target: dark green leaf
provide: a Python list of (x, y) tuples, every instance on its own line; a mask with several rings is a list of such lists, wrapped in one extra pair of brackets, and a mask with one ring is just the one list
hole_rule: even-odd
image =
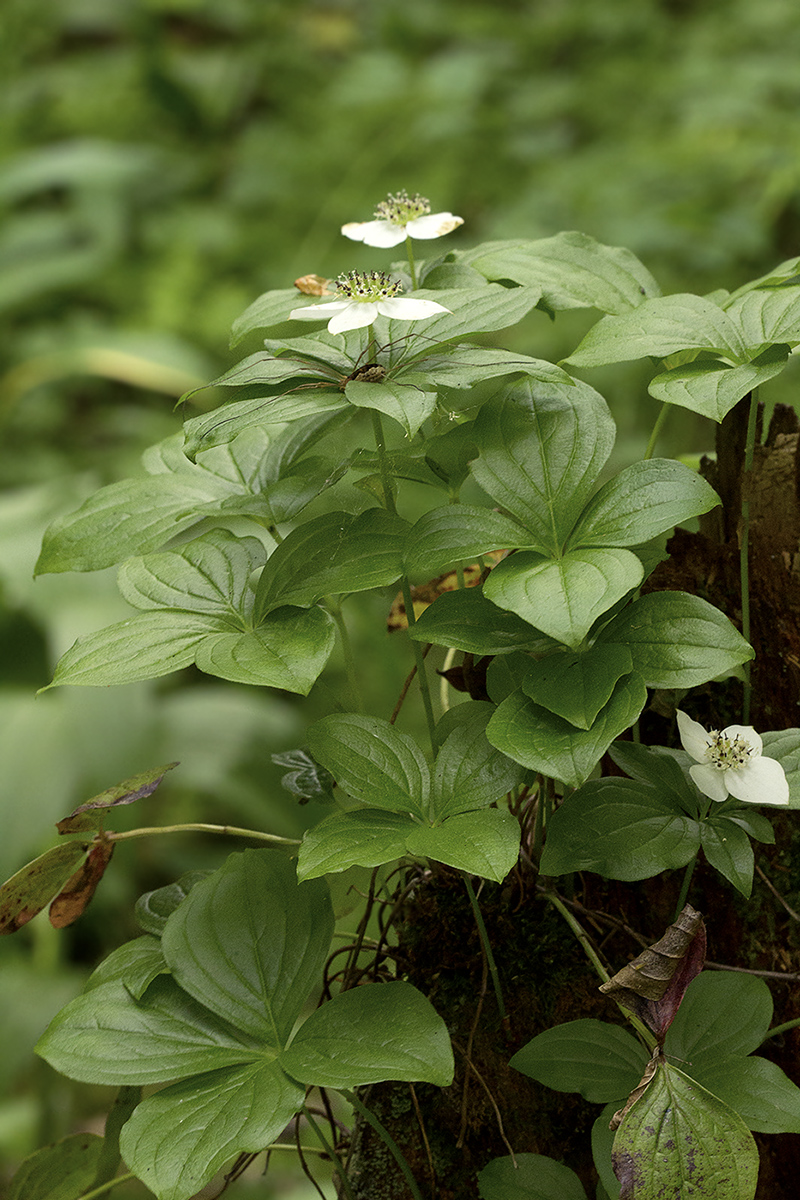
[(759, 1047), (763, 1041), (772, 1019), (773, 1005), (769, 989), (764, 981), (756, 977), (740, 973), (707, 971), (692, 981), (665, 1040), (665, 1053), (687, 1063), (690, 1070), (712, 1070), (716, 1064), (735, 1056), (746, 1056)]
[(452, 647), (477, 655), (505, 654), (518, 649), (529, 649), (544, 652), (553, 645), (552, 639), (541, 634), (515, 614), (499, 608), (486, 599), (481, 588), (469, 588), (441, 594), (420, 616), (409, 635), (416, 640)]
[(90, 976), (85, 988), (86, 992), (105, 984), (121, 981), (136, 1000), (140, 999), (150, 984), (159, 974), (169, 974), (169, 968), (164, 958), (159, 938), (151, 936), (143, 936), (118, 947), (105, 958)]
[(745, 830), (722, 814), (716, 815), (712, 813), (701, 825), (701, 844), (708, 862), (742, 894), (749, 899), (752, 889), (754, 862), (754, 855), (750, 840)]
[(491, 746), (484, 732), (494, 709), (489, 703), (470, 701), (449, 710), (437, 728), (437, 739), (447, 728), (452, 730), (445, 736), (436, 758), (432, 782), (432, 813), (441, 821), (454, 814), (484, 807), (498, 800), (520, 782), (522, 771), (519, 765)]
[(586, 1194), (577, 1176), (570, 1168), (542, 1155), (527, 1153), (518, 1153), (512, 1158), (496, 1158), (490, 1161), (478, 1175), (478, 1188), (481, 1200), (586, 1200)]
[(520, 828), (518, 820), (506, 809), (490, 809), (456, 814), (440, 825), (415, 825), (406, 837), (406, 849), (410, 855), (432, 859), (468, 873), (500, 883), (517, 863), (520, 843)]
[(333, 775), (339, 785), (354, 798), (369, 806), (405, 813), (412, 813), (421, 818), (426, 815), (430, 788), (430, 775), (427, 763), (415, 741), (381, 719), (348, 713), (331, 715), (315, 723), (309, 730), (309, 744), (314, 757)]
[(207, 870), (195, 870), (183, 874), (176, 882), (141, 895), (136, 903), (135, 912), (138, 923), (144, 931), (160, 938), (169, 916), (185, 898), (191, 889), (211, 873)]
[(78, 1200), (93, 1186), (103, 1146), (103, 1138), (89, 1132), (71, 1135), (52, 1145), (45, 1146), (26, 1158), (12, 1179), (8, 1193), (8, 1200)]
[(441, 572), (457, 562), (474, 559), (492, 551), (530, 545), (533, 540), (521, 524), (491, 509), (458, 504), (439, 507), (424, 514), (408, 532), (404, 553), (405, 566), (408, 573), (426, 578)]
[(632, 670), (631, 654), (623, 647), (613, 647), (596, 644), (583, 652), (558, 653), (533, 661), (523, 679), (521, 690), (537, 704), (581, 729), (588, 730), (612, 695), (617, 682)]
[(710, 1090), (739, 1114), (751, 1131), (765, 1133), (800, 1133), (800, 1090), (775, 1063), (760, 1057), (745, 1058), (737, 1056), (703, 1067), (688, 1066), (687, 1071), (703, 1086)]
[(592, 1019), (582, 1019), (554, 1026), (537, 1035), (511, 1058), (510, 1066), (555, 1090), (580, 1093), (585, 1099), (594, 1103), (604, 1103), (628, 1094), (639, 1082), (649, 1058), (647, 1051), (630, 1033), (618, 1026)]

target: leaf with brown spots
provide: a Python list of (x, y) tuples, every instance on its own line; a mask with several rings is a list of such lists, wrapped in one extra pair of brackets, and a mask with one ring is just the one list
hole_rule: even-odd
[(78, 807), (67, 817), (58, 822), (56, 827), (61, 834), (77, 832), (99, 828), (102, 821), (102, 812), (109, 808), (130, 804), (153, 793), (167, 772), (177, 766), (177, 761), (146, 771), (129, 778), (99, 794)]
[(74, 922), (83, 912), (91, 900), (99, 883), (103, 876), (113, 854), (114, 842), (100, 841), (93, 846), (81, 867), (72, 876), (50, 905), (49, 916), (50, 923), (57, 929), (66, 927)]
[(53, 897), (66, 883), (74, 873), (77, 865), (87, 852), (88, 843), (72, 841), (55, 846), (27, 864), (0, 887), (0, 934), (10, 934), (15, 932), (41, 911)]

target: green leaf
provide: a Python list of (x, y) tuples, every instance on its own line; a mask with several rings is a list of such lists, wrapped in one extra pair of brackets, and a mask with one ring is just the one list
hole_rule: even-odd
[(785, 286), (780, 288), (754, 289), (729, 299), (724, 306), (728, 315), (740, 325), (745, 343), (748, 347), (755, 348), (783, 343), (793, 347), (800, 343), (800, 286)]
[(93, 1186), (103, 1145), (103, 1138), (90, 1133), (81, 1133), (71, 1135), (54, 1144), (43, 1147), (24, 1160), (12, 1179), (6, 1200), (78, 1200)]
[(299, 694), (306, 695), (324, 668), (335, 645), (335, 626), (331, 614), (319, 608), (302, 609), (283, 607), (272, 611), (258, 628), (244, 632), (224, 632), (206, 638), (196, 649), (195, 664), (204, 673), (235, 682), (274, 687)]
[(230, 856), (223, 867), (195, 886), (167, 921), (162, 937), (163, 952), (178, 985), (215, 1014), (260, 1043), (278, 1049), (282, 1048), (325, 963), (333, 931), (333, 914), (326, 885), (315, 882), (298, 884), (293, 865), (277, 850), (249, 850)]
[(529, 649), (543, 652), (554, 645), (552, 641), (513, 613), (500, 609), (485, 598), (482, 588), (468, 588), (442, 594), (419, 616), (409, 635), (415, 640), (456, 648), (477, 655), (501, 655), (519, 649)]
[(337, 1088), (348, 1088), (389, 1080), (414, 1082), (425, 1081), (446, 1088), (453, 1080), (453, 1057), (446, 1026), (427, 999), (413, 985), (403, 982), (362, 984), (340, 993), (309, 1016), (278, 1060), (286, 1073), (308, 1085)]
[(121, 1149), (127, 1165), (162, 1200), (190, 1200), (235, 1154), (260, 1152), (279, 1135), (303, 1104), (304, 1090), (286, 1077), (277, 1064), (263, 1062), (217, 1070), (169, 1087), (142, 1101), (121, 1133)]
[(623, 647), (596, 644), (583, 652), (558, 653), (533, 661), (522, 682), (522, 691), (537, 704), (581, 729), (588, 730), (610, 698), (618, 681), (632, 671), (631, 654)]
[(139, 897), (135, 906), (136, 919), (143, 930), (160, 938), (168, 918), (196, 884), (210, 875), (210, 870), (194, 870), (183, 874), (177, 881), (165, 886), (146, 893)]
[(558, 875), (581, 870), (590, 870), (607, 878), (631, 881), (652, 877), (665, 870), (686, 866), (700, 845), (700, 830), (697, 823), (683, 812), (671, 797), (662, 795), (653, 787), (629, 780), (608, 778), (588, 782), (561, 804), (548, 823), (547, 839), (541, 863), (542, 874)]
[(584, 548), (569, 550), (559, 557), (544, 557), (529, 551), (521, 551), (502, 561), (491, 572), (483, 587), (486, 597), (499, 607), (514, 612), (551, 638), (575, 648), (582, 642), (597, 619), (642, 582), (644, 572), (641, 560), (628, 549)]
[(261, 295), (233, 322), (230, 346), (234, 347), (251, 332), (272, 329), (289, 321), (289, 313), (294, 309), (303, 305), (303, 297), (296, 288), (272, 290)]
[(411, 817), (405, 814), (372, 809), (333, 813), (305, 833), (298, 857), (298, 879), (303, 880), (345, 870), (352, 866), (373, 867), (402, 858), (406, 852), (406, 837), (416, 826)]
[(612, 1150), (614, 1133), (610, 1128), (610, 1123), (615, 1113), (623, 1107), (622, 1098), (618, 1098), (603, 1108), (593, 1124), (591, 1135), (592, 1154), (595, 1167), (599, 1176), (600, 1183), (605, 1190), (605, 1194), (598, 1189), (598, 1200), (619, 1200), (619, 1183), (612, 1169)]
[(750, 840), (745, 830), (722, 814), (716, 815), (711, 814), (701, 825), (701, 844), (708, 862), (743, 895), (747, 898), (751, 896), (754, 866), (754, 855)]
[(737, 1056), (706, 1067), (689, 1066), (686, 1071), (737, 1112), (751, 1131), (765, 1133), (800, 1133), (800, 1090), (775, 1063), (760, 1057), (742, 1058)]
[(577, 1176), (570, 1168), (542, 1155), (527, 1153), (517, 1153), (514, 1157), (494, 1158), (478, 1174), (478, 1187), (481, 1200), (586, 1200), (586, 1194)]
[(585, 384), (563, 387), (524, 381), (513, 383), (482, 407), (475, 422), (475, 440), (482, 451), (471, 467), (474, 478), (493, 499), (527, 527), (537, 549), (546, 555), (558, 555), (582, 510), (613, 445), (614, 425), (604, 399)]
[(575, 352), (563, 361), (575, 367), (590, 367), (638, 359), (648, 356), (663, 359), (672, 354), (689, 349), (711, 350), (736, 363), (748, 359), (746, 348), (737, 324), (716, 304), (702, 297), (687, 293), (647, 299), (632, 311), (603, 317), (586, 335)]
[(650, 687), (688, 689), (724, 673), (752, 658), (754, 651), (724, 614), (699, 597), (683, 592), (655, 592), (642, 596), (627, 606), (600, 631), (597, 640), (604, 645), (626, 645), (632, 654), (634, 667)]
[(435, 761), (432, 783), (432, 811), (437, 819), (442, 820), (456, 813), (482, 808), (498, 800), (519, 783), (522, 775), (521, 767), (492, 746), (486, 737), (485, 730), (493, 711), (492, 704), (471, 700), (448, 711), (437, 728), (437, 739), (451, 726), (455, 726), (444, 738)]
[(789, 808), (800, 808), (800, 729), (789, 729), (781, 731), (770, 731), (763, 734), (764, 753), (780, 762), (785, 771), (790, 791)]
[(624, 1118), (614, 1140), (613, 1159), (615, 1172), (620, 1180), (622, 1200), (659, 1200), (666, 1196), (694, 1195), (712, 1197), (716, 1200), (751, 1200), (755, 1194), (759, 1161), (757, 1148), (752, 1135), (736, 1112), (662, 1058), (652, 1081)]
[(465, 262), (491, 279), (510, 279), (520, 284), (537, 284), (542, 288), (544, 301), (549, 309), (556, 310), (581, 307), (595, 307), (607, 313), (624, 312), (640, 305), (645, 297), (659, 295), (658, 285), (642, 263), (627, 249), (605, 245), (580, 232), (562, 232), (551, 238), (529, 241), (489, 242), (460, 256), (460, 261)]
[(690, 1064), (689, 1070), (711, 1070), (719, 1063), (735, 1056), (746, 1056), (759, 1047), (764, 1040), (772, 1018), (773, 1004), (769, 989), (765, 982), (757, 977), (736, 973), (707, 971), (692, 980), (665, 1039), (665, 1052)]
[[(278, 356), (262, 350), (248, 356), (210, 383), (208, 387), (227, 386), (248, 386), (256, 384), (274, 384), (281, 383), (293, 378), (308, 377), (338, 387), (338, 380), (331, 377), (331, 373), (324, 370), (319, 362), (309, 361), (289, 355)], [(346, 373), (352, 368), (348, 365)]]
[(149, 985), (159, 974), (169, 974), (169, 968), (164, 958), (159, 938), (151, 936), (142, 936), (117, 948), (108, 955), (93, 972), (86, 984), (86, 992), (103, 985), (118, 981), (122, 982), (133, 997), (137, 1000), (141, 998)]
[(458, 504), (439, 507), (424, 514), (408, 532), (404, 553), (405, 569), (410, 574), (428, 578), (455, 563), (466, 560), (470, 561), (484, 554), (501, 549), (513, 549), (530, 545), (532, 540), (526, 529), (517, 522), (492, 509)]
[(586, 1100), (595, 1103), (605, 1103), (627, 1094), (637, 1086), (650, 1056), (639, 1041), (621, 1027), (593, 1019), (582, 1019), (554, 1026), (537, 1035), (511, 1058), (510, 1066), (554, 1090), (580, 1093)]
[(369, 806), (405, 813), (412, 813), (421, 818), (426, 815), (430, 788), (430, 773), (425, 759), (415, 741), (382, 719), (350, 713), (330, 715), (311, 726), (308, 735), (312, 755), (334, 776), (340, 786), (354, 798)]
[(441, 304), (450, 311), (419, 321), (379, 321), (374, 328), (385, 325), (388, 335), (385, 341), (394, 342), (399, 338), (412, 336), (418, 332), (426, 338), (428, 343), (458, 340), (476, 333), (496, 331), (514, 325), (537, 304), (541, 296), (541, 287), (536, 285), (512, 288), (491, 284), (483, 287), (439, 290), (419, 289), (414, 292), (414, 299), (427, 299)]
[(647, 391), (656, 399), (685, 408), (719, 422), (748, 393), (781, 373), (787, 363), (789, 348), (785, 345), (778, 345), (768, 348), (751, 362), (735, 366), (705, 359), (680, 365), (657, 375), (651, 381)]
[(446, 347), (445, 351), (431, 354), (424, 352), (412, 357), (410, 368), (402, 368), (395, 378), (403, 382), (405, 369), (423, 372), (426, 379), (437, 388), (466, 389), (485, 380), (512, 374), (525, 374), (546, 383), (571, 384), (571, 378), (565, 371), (546, 360), (539, 359), (511, 351), (497, 348), (480, 348), (467, 343)]
[(106, 1084), (157, 1083), (228, 1065), (264, 1060), (265, 1052), (249, 1039), (212, 1015), (209, 1010), (186, 995), (169, 977), (160, 976), (153, 981), (141, 1001), (136, 1001), (121, 981), (106, 983), (76, 998), (60, 1011), (37, 1044), (36, 1052), (60, 1072), (80, 1081)]
[(652, 539), (683, 521), (708, 511), (720, 503), (718, 496), (701, 476), (675, 460), (651, 459), (634, 464), (620, 472), (594, 495), (581, 515), (568, 543), (571, 548), (586, 546), (635, 546)]
[(24, 866), (0, 887), (0, 934), (10, 934), (15, 932), (41, 911), (62, 889), (75, 872), (81, 860), (85, 858), (89, 847), (87, 842), (69, 841), (53, 847)]
[(427, 381), (424, 376), (413, 377), (409, 374), (400, 382), (389, 378), (382, 382), (364, 382), (356, 380), (346, 383), (345, 392), (347, 400), (356, 407), (379, 411), (398, 422), (408, 438), (413, 438), (423, 423), (433, 412), (436, 406), (437, 394), (435, 390), (426, 389), (424, 385)]
[(577, 788), (586, 780), (614, 739), (637, 719), (646, 701), (646, 690), (640, 676), (634, 673), (619, 679), (609, 700), (589, 729), (581, 730), (536, 704), (519, 689), (502, 701), (489, 724), (487, 734), (492, 744), (519, 763)]
[(347, 410), (349, 406), (344, 394), (337, 389), (313, 389), (288, 392), (281, 396), (266, 396), (233, 402), (187, 421), (184, 427), (186, 455), (193, 459), (204, 449), (230, 442), (244, 431), (256, 426), (273, 426), (302, 419), (306, 420)]
[(254, 537), (237, 537), (225, 529), (215, 529), (181, 546), (179, 550), (152, 554), (128, 560), (118, 571), (118, 586), (123, 596), (133, 607), (144, 610), (177, 609), (199, 613), (215, 614), (240, 623), (247, 620), (252, 604), (252, 593), (249, 588), (250, 576), (268, 559), (264, 544)]
[(417, 825), (406, 835), (406, 849), (409, 854), (431, 859), (500, 884), (517, 862), (520, 843), (520, 828), (518, 820), (506, 809), (489, 809), (457, 814), (438, 826)]
[[(647, 747), (630, 741), (617, 741), (608, 749), (612, 761), (632, 779), (652, 785), (664, 796), (671, 796), (690, 816), (698, 816), (698, 792), (681, 763), (685, 760), (686, 769), (693, 761), (684, 751), (669, 751), (662, 747)], [(747, 814), (758, 816), (762, 814)]]
[(324, 596), (361, 591), (394, 583), (403, 572), (402, 548), (408, 529), (408, 524), (396, 515), (379, 508), (371, 508), (358, 515), (341, 512), (326, 513), (307, 522), (291, 532), (272, 554), (262, 572), (256, 591), (256, 619), (260, 620), (272, 609), (288, 605), (308, 607)]

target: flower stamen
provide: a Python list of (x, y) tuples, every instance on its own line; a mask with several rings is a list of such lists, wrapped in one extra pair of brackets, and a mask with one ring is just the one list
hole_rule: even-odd
[(377, 271), (361, 272), (354, 270), (339, 276), (336, 282), (336, 294), (339, 298), (350, 302), (371, 303), (392, 298), (402, 292), (402, 283), (384, 272)]
[(431, 213), (430, 201), (417, 193), (413, 197), (409, 197), (406, 189), (395, 194), (389, 193), (386, 200), (379, 203), (374, 212), (374, 218), (382, 220), (387, 220), (400, 227), (404, 227), (411, 221)]

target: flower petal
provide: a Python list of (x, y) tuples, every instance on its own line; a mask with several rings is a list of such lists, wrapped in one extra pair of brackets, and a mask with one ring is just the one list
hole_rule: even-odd
[(761, 755), (763, 748), (763, 742), (761, 737), (752, 726), (732, 725), (722, 731), (723, 735), (733, 741), (738, 737), (742, 741), (746, 743), (751, 747), (753, 760), (757, 758)]
[(406, 231), (412, 238), (423, 239), (433, 239), (447, 234), (463, 224), (463, 218), (456, 216), (449, 212), (434, 213), (415, 218), (408, 222), (406, 226)]
[(380, 314), (388, 318), (407, 321), (427, 319), (439, 313), (448, 313), (452, 311), (435, 302), (409, 297), (395, 297), (379, 301), (377, 306)]
[(359, 241), (374, 247), (385, 248), (391, 248), (405, 241), (406, 234), (404, 228), (386, 220), (379, 219), (368, 222), (352, 223), (345, 224), (341, 228), (342, 234), (354, 241)]
[[(692, 719), (679, 709), (676, 714), (680, 738), (685, 750), (698, 762), (703, 763), (707, 762), (709, 747), (709, 735), (702, 725)], [(710, 795), (710, 793), (706, 792), (703, 794)]]
[(721, 802), (728, 797), (727, 779), (732, 772), (724, 772), (717, 768), (710, 765), (700, 764), (689, 767), (689, 774), (702, 794), (714, 801)]
[(774, 805), (787, 805), (789, 801), (789, 788), (783, 767), (777, 760), (762, 756), (757, 758), (745, 767), (725, 771), (725, 783), (730, 794), (740, 800), (747, 803)]
[(366, 327), (372, 324), (378, 315), (379, 304), (374, 302), (350, 302), (344, 304), (344, 308), (339, 314), (332, 317), (328, 324), (328, 332), (335, 334), (343, 333), (349, 330)]
[(350, 306), (348, 301), (335, 301), (327, 303), (319, 304), (292, 310), (289, 315), (289, 319), (308, 320), (325, 320), (342, 312)]

